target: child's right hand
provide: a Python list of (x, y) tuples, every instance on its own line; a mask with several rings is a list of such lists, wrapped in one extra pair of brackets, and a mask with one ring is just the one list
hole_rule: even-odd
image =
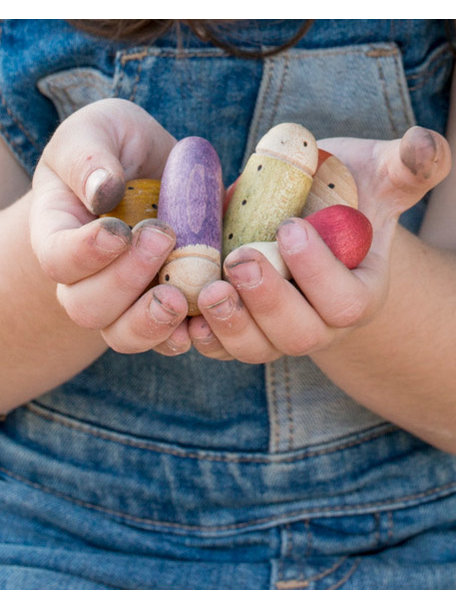
[(187, 306), (185, 298), (175, 287), (162, 285), (147, 289), (176, 242), (172, 229), (157, 220), (145, 220), (132, 230), (119, 219), (96, 217), (113, 209), (123, 196), (126, 181), (138, 177), (160, 178), (168, 155), (176, 140), (146, 112), (133, 103), (118, 99), (107, 99), (89, 105), (72, 115), (61, 124), (44, 150), (33, 177), (33, 202), (30, 223), (32, 246), (44, 272), (57, 283), (57, 297), (73, 322), (82, 327), (100, 330), (106, 344), (118, 352), (135, 353), (153, 349), (165, 355), (181, 354), (191, 347), (186, 320)]

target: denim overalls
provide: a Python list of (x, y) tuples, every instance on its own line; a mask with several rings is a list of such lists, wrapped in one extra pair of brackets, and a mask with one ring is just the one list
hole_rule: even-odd
[[(0, 423), (0, 588), (97, 589), (200, 589), (456, 589), (456, 458), (433, 448), (362, 407), (333, 385), (308, 357), (281, 359), (266, 366), (208, 360), (193, 350), (175, 359), (153, 353), (122, 355), (110, 351), (71, 381), (12, 412)], [(0, 56), (0, 133), (30, 175), (45, 144), (60, 120), (87, 103), (109, 96), (127, 98), (144, 107), (177, 138), (195, 134), (210, 139), (220, 155), (226, 186), (235, 179), (259, 138), (273, 125), (285, 121), (301, 122), (319, 138), (337, 136), (395, 139), (414, 123), (444, 132), (453, 59), (443, 22), (384, 20), (316, 21), (297, 47), (264, 60), (238, 59), (188, 34), (179, 49), (172, 33), (147, 47), (110, 42), (79, 32), (63, 21), (21, 20), (1, 23)], [(230, 35), (233, 43), (249, 48), (261, 42), (265, 49), (285, 41), (298, 27), (293, 21), (245, 23)], [(424, 201), (402, 217), (404, 225), (416, 232), (424, 210)]]

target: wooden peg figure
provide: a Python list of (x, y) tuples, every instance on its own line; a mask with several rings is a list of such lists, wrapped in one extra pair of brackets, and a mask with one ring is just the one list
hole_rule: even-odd
[(187, 298), (189, 309), (189, 316), (200, 314), (197, 304), (198, 295), (204, 285), (221, 277), (222, 204), (224, 191), (220, 161), (215, 150), (208, 141), (200, 137), (188, 137), (178, 142), (169, 155), (162, 178), (159, 202), (158, 218), (172, 227), (176, 235), (176, 247), (171, 253), (158, 275), (160, 283), (171, 284), (179, 288)]
[(305, 217), (314, 213), (328, 206), (340, 204), (348, 205), (354, 208), (358, 208), (358, 193), (356, 183), (351, 173), (348, 169), (337, 157), (322, 149), (318, 149), (318, 164), (316, 172), (313, 178), (313, 182), (305, 204), (302, 210), (301, 216)]
[(160, 186), (160, 181), (153, 179), (135, 179), (127, 182), (123, 199), (120, 202), (111, 212), (104, 214), (100, 217), (115, 217), (122, 220), (131, 227), (144, 220), (157, 217)]
[(318, 163), (318, 150), (314, 136), (303, 126), (293, 123), (282, 123), (274, 127), (261, 138), (256, 147), (255, 153), (251, 155), (237, 183), (224, 219), (223, 248), (224, 256), (243, 244), (258, 241), (274, 241), (278, 225), (290, 216), (299, 216), (306, 201)]

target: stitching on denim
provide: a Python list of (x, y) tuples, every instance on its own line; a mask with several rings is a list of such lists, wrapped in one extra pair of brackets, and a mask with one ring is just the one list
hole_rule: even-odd
[(394, 135), (398, 138), (398, 134), (394, 120), (392, 110), (388, 96), (386, 81), (383, 68), (379, 57), (376, 61), (380, 82), (382, 87), (382, 91), (389, 120)]
[[(277, 521), (279, 515), (275, 514), (268, 517), (230, 524), (209, 526), (202, 526), (150, 519), (133, 515), (84, 501), (38, 483), (31, 481), (20, 475), (9, 470), (4, 467), (0, 467), (1, 472), (18, 481), (36, 489), (66, 500), (76, 505), (140, 524), (191, 532), (191, 531), (226, 532), (241, 530)], [(306, 515), (317, 510), (321, 513), (336, 516), (340, 512), (348, 511), (356, 514), (357, 511), (365, 512), (366, 508), (379, 508), (383, 506), (403, 503), (403, 507), (397, 508), (407, 508), (406, 502), (430, 496), (456, 487), (456, 481), (443, 486), (407, 496), (385, 501), (355, 505), (341, 505), (337, 507), (322, 507), (318, 509), (303, 509), (283, 514), (288, 519), (302, 518)]]
[(330, 567), (322, 571), (307, 579), (294, 579), (277, 581), (276, 586), (277, 589), (294, 589), (307, 588), (311, 582), (315, 582), (324, 578), (328, 575), (338, 570), (342, 565), (348, 558), (348, 556), (344, 556), (337, 561)]
[[(416, 91), (423, 88), (427, 83), (430, 78), (439, 70), (443, 67), (445, 62), (445, 58), (444, 58), (436, 65), (435, 65), (432, 71), (428, 71), (421, 75), (422, 80), (416, 84), (411, 85), (409, 88), (410, 91)], [(418, 78), (418, 76), (415, 77)]]
[[(446, 58), (451, 58), (451, 50), (450, 46), (445, 44), (436, 55), (424, 63), (427, 64), (427, 69), (423, 70), (423, 66), (415, 71), (417, 72), (406, 77), (410, 80), (418, 80), (426, 77), (433, 74), (434, 72)], [(437, 66), (433, 68), (432, 72), (429, 71), (429, 68), (438, 61)], [(442, 55), (447, 55), (448, 57), (442, 57)]]
[(15, 116), (10, 110), (4, 97), (0, 90), (0, 100), (1, 104), (5, 109), (8, 115), (36, 150), (39, 150), (39, 146), (35, 141), (33, 137), (26, 128)]
[(375, 527), (375, 532), (374, 541), (377, 547), (380, 545), (381, 535), (381, 514), (379, 513), (374, 513)]
[(138, 61), (135, 80), (134, 81), (129, 99), (129, 101), (134, 101), (136, 96), (138, 86), (141, 76), (143, 66), (143, 62), (142, 61)]
[(414, 121), (409, 120), (408, 111), (409, 105), (407, 101), (403, 85), (403, 81), (401, 77), (403, 71), (402, 66), (402, 62), (399, 61), (399, 57), (395, 55), (394, 60), (394, 64), (396, 76), (396, 81), (398, 86), (400, 97), (402, 104), (402, 108), (404, 113), (404, 117), (406, 124), (410, 125)]
[(288, 430), (287, 449), (289, 450), (293, 449), (294, 445), (294, 427), (293, 412), (291, 396), (290, 381), (291, 383), (289, 363), (288, 357), (284, 357), (284, 379), (285, 395), (287, 415), (288, 426)]
[[(156, 445), (152, 446), (144, 442), (127, 438), (113, 437), (115, 431), (105, 431), (93, 427), (89, 427), (89, 423), (82, 423), (60, 414), (55, 414), (49, 410), (43, 411), (34, 404), (28, 403), (23, 406), (36, 415), (71, 429), (98, 437), (105, 440), (135, 448), (158, 453), (163, 453), (178, 457), (221, 462), (229, 462), (259, 464), (271, 464), (270, 454), (263, 457), (255, 456), (237, 456), (233, 454), (203, 454), (196, 452), (186, 451), (182, 454), (179, 450), (169, 447)], [(380, 427), (368, 431), (367, 435), (356, 439), (347, 439), (327, 448), (307, 448), (308, 452), (291, 456), (286, 456), (278, 453), (276, 461), (279, 464), (287, 464), (315, 457), (329, 454), (359, 445), (396, 431), (396, 428), (382, 423)]]
[(252, 137), (253, 138), (249, 138), (249, 141), (257, 142), (259, 138), (259, 132), (260, 126), (263, 122), (264, 113), (265, 113), (266, 104), (272, 84), (272, 79), (274, 71), (275, 63), (275, 59), (270, 59), (265, 60), (264, 64), (265, 73), (263, 77), (266, 81), (266, 85), (261, 99), (257, 99), (257, 103), (261, 103), (259, 115), (256, 121), (253, 132)]
[(283, 54), (284, 60), (284, 64), (282, 70), (281, 78), (280, 82), (279, 87), (276, 94), (274, 103), (272, 107), (272, 112), (270, 121), (271, 125), (274, 125), (280, 100), (283, 92), (289, 71), (290, 57), (288, 53)]
[(271, 438), (270, 437), (272, 453), (278, 452), (280, 438), (279, 433), (279, 420), (278, 409), (277, 384), (275, 366), (275, 361), (269, 365), (270, 378), (269, 379), (271, 407), (270, 416), (270, 428)]
[(388, 511), (386, 515), (387, 515), (387, 539), (391, 541), (394, 535), (394, 522), (393, 515), (392, 511)]
[(358, 568), (361, 562), (361, 558), (358, 558), (353, 564), (352, 566), (342, 579), (327, 589), (330, 590), (334, 590), (338, 589), (349, 580), (349, 579), (355, 572)]

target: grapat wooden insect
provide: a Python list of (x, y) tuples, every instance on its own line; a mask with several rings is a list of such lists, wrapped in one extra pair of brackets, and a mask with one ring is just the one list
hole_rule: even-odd
[(358, 208), (358, 194), (356, 182), (348, 168), (342, 163), (338, 157), (320, 148), (318, 150), (318, 164), (316, 172), (314, 176), (312, 186), (300, 216), (305, 217), (318, 211), (328, 206), (340, 204), (348, 205), (354, 208)]
[(179, 288), (187, 298), (190, 317), (199, 314), (197, 303), (199, 293), (204, 285), (221, 277), (222, 204), (224, 191), (220, 161), (215, 149), (206, 139), (194, 136), (185, 138), (179, 141), (170, 153), (162, 177), (157, 217), (172, 227), (176, 235), (176, 247), (170, 255), (159, 273), (159, 283), (171, 284)]
[(312, 185), (312, 179), (317, 167), (318, 159), (318, 150), (314, 136), (303, 126), (293, 123), (282, 123), (272, 128), (261, 138), (256, 147), (255, 153), (251, 155), (237, 183), (224, 219), (223, 246), (224, 257), (238, 246), (256, 241), (274, 241), (277, 228), (282, 221), (292, 216), (299, 216)]
[(141, 221), (157, 217), (160, 186), (160, 181), (153, 179), (135, 179), (127, 182), (126, 184), (124, 197), (116, 207), (110, 212), (102, 215), (101, 217), (115, 217), (123, 221), (132, 227)]
[[(300, 215), (309, 221), (318, 232), (336, 257), (351, 269), (357, 267), (369, 250), (372, 240), (372, 227), (368, 219), (357, 209), (358, 203), (358, 195), (356, 183), (348, 168), (335, 156), (319, 148), (318, 153), (318, 164), (309, 193)], [(290, 279), (291, 275), (281, 256), (277, 241), (273, 241), (248, 243), (247, 245), (261, 252), (285, 279)]]

